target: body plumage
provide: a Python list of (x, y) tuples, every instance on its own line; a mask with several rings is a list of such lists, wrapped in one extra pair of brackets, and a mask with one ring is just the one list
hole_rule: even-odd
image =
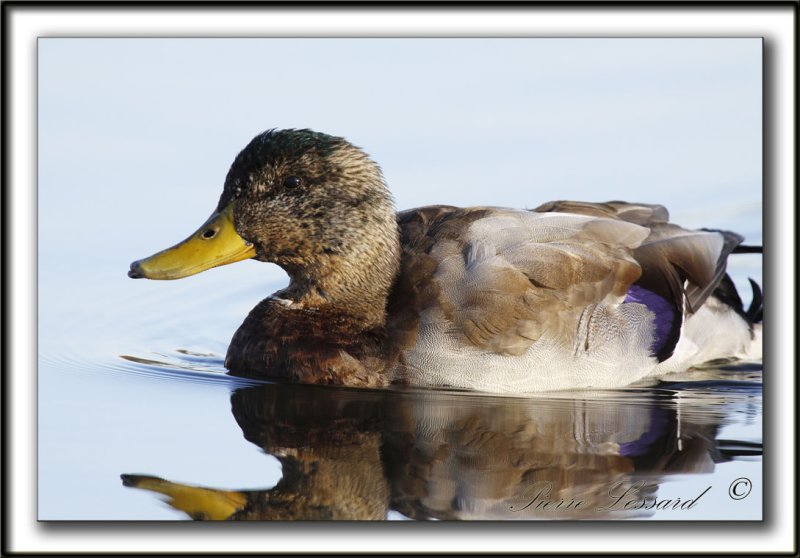
[[(379, 167), (362, 151), (343, 139), (307, 130), (271, 130), (256, 137), (234, 160), (215, 214), (191, 238), (173, 248), (131, 265), (131, 277), (175, 278), (248, 257), (276, 263), (288, 271), (290, 285), (258, 304), (233, 336), (225, 363), (232, 373), (315, 383), (378, 387), (394, 384), (450, 387), (494, 392), (519, 393), (561, 389), (610, 388), (718, 358), (760, 358), (760, 299), (747, 313), (725, 270), (727, 259), (743, 239), (729, 231), (687, 230), (669, 222), (667, 210), (659, 205), (628, 203), (549, 202), (533, 210), (479, 207), (430, 206), (396, 213)], [(177, 255), (191, 249), (191, 258), (224, 237), (231, 244), (204, 263), (175, 264)]]

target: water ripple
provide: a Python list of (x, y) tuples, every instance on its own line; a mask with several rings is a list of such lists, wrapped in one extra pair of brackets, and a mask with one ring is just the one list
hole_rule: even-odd
[(173, 354), (154, 353), (156, 358), (149, 358), (132, 355), (118, 355), (122, 362), (118, 362), (110, 368), (116, 371), (134, 375), (171, 381), (187, 381), (195, 383), (212, 384), (226, 384), (233, 388), (257, 385), (266, 383), (258, 380), (235, 377), (228, 375), (223, 365), (224, 359), (219, 355), (198, 353), (183, 349), (176, 349)]

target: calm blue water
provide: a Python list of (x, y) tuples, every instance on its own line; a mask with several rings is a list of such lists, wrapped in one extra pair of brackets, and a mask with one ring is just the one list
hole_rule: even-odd
[[(246, 261), (175, 282), (132, 281), (125, 276), (130, 263), (185, 238), (213, 211), (230, 161), (252, 136), (270, 127), (308, 127), (348, 137), (379, 161), (400, 209), (435, 203), (532, 207), (551, 199), (627, 200), (667, 204), (675, 221), (685, 226), (724, 228), (743, 233), (748, 244), (761, 244), (761, 40), (354, 40), (106, 40), (40, 39), (38, 47), (38, 517), (42, 520), (178, 520), (224, 513), (232, 504), (245, 517), (347, 517), (503, 519), (761, 519), (762, 372), (759, 367), (694, 371), (657, 384), (607, 392), (551, 394), (527, 398), (504, 398), (435, 391), (379, 392), (268, 384), (229, 378), (221, 365), (230, 337), (254, 304), (287, 283), (277, 266)], [(736, 256), (728, 268), (748, 304), (748, 276), (763, 282), (759, 256)], [(175, 506), (147, 487), (170, 488)], [(269, 59), (270, 72), (253, 72)], [(319, 83), (337, 84), (320, 92)]]
[[(197, 504), (172, 507), (157, 492), (122, 486), (121, 474), (159, 477), (178, 484), (246, 494), (247, 505), (235, 517), (276, 518), (603, 519), (757, 519), (761, 517), (762, 372), (757, 366), (711, 369), (674, 376), (655, 385), (600, 392), (546, 394), (523, 399), (431, 390), (377, 391), (273, 384), (227, 377), (222, 363), (228, 338), (248, 307), (281, 283), (251, 279), (245, 287), (232, 283), (246, 275), (232, 267), (206, 273), (212, 280), (165, 283), (127, 280), (122, 270), (114, 284), (130, 290), (107, 303), (95, 288), (74, 289), (71, 297), (95, 308), (88, 316), (42, 312), (40, 332), (39, 393), (39, 519), (188, 519)], [(743, 500), (732, 501), (728, 489), (740, 477), (750, 480), (753, 492)], [(303, 504), (287, 508), (273, 493), (288, 493)], [(699, 497), (689, 510), (677, 505)]]

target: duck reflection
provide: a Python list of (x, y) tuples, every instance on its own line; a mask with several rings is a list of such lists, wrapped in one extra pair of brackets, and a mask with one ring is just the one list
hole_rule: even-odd
[(281, 461), (283, 478), (268, 490), (231, 491), (185, 485), (150, 476), (121, 475), (125, 485), (164, 494), (170, 505), (195, 519), (234, 520), (384, 520), (391, 509), (411, 519), (617, 519), (650, 516), (659, 509), (693, 505), (688, 495), (683, 502), (658, 499), (657, 487), (667, 474), (712, 472), (716, 464), (738, 455), (761, 455), (761, 445), (716, 440), (730, 397), (742, 402), (742, 393), (680, 398), (681, 392), (665, 390), (641, 390), (566, 397), (506, 398), (461, 393), (366, 391), (299, 385), (277, 384), (239, 389), (232, 394), (232, 412), (246, 439)]

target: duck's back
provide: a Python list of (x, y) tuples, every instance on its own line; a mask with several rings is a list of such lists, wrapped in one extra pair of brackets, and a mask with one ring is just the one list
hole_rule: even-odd
[(390, 338), (399, 354), (398, 379), (408, 384), (439, 385), (499, 392), (514, 392), (619, 386), (637, 380), (671, 356), (680, 335), (684, 309), (695, 312), (722, 279), (726, 255), (740, 239), (709, 231), (688, 231), (667, 223), (667, 211), (660, 206), (614, 202), (606, 204), (555, 202), (532, 211), (496, 208), (462, 208), (434, 206), (399, 213), (403, 252), (400, 274), (388, 307)]

